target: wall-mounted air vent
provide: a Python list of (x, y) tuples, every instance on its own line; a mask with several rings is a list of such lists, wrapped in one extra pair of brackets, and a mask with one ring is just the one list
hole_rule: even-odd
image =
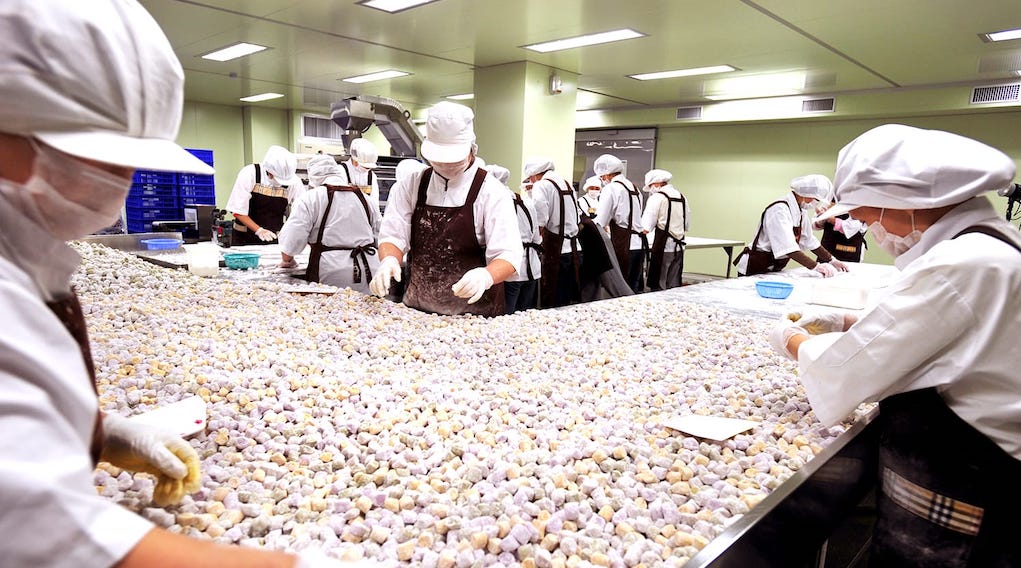
[(343, 129), (329, 118), (319, 117), (311, 115), (302, 115), (302, 136), (336, 140), (342, 139)]
[(802, 112), (834, 112), (835, 98), (831, 97), (826, 98), (802, 100)]
[(994, 86), (977, 87), (973, 89), (971, 100), (971, 104), (1010, 102), (1018, 102), (1021, 94), (1021, 83), (1010, 84)]
[(689, 107), (678, 107), (676, 110), (676, 120), (687, 120), (700, 119), (702, 115), (703, 106), (691, 106)]

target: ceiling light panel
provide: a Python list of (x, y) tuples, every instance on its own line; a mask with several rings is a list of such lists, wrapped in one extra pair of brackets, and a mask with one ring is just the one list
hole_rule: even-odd
[(466, 93), (462, 94), (449, 95), (444, 98), (454, 100), (470, 100), (474, 99), (474, 93)]
[(345, 82), (360, 84), (364, 83), (400, 77), (410, 75), (411, 73), (395, 70), (386, 70), (363, 75), (340, 79)]
[(611, 31), (568, 38), (541, 43), (523, 46), (526, 49), (545, 53), (592, 45), (600, 44), (637, 38), (646, 36), (646, 34), (630, 29), (621, 29)]
[(258, 102), (280, 98), (284, 97), (284, 94), (274, 93), (263, 93), (261, 94), (253, 95), (245, 97), (238, 99), (244, 102)]
[(713, 74), (735, 71), (739, 69), (729, 65), (718, 65), (716, 66), (694, 68), (630, 75), (628, 77), (639, 80), (652, 80), (701, 75)]
[(221, 62), (235, 59), (265, 50), (270, 48), (265, 46), (243, 42), (239, 42), (203, 55), (202, 58)]
[(1021, 29), (1015, 29), (1011, 30), (1007, 30), (982, 34), (979, 35), (985, 41), (989, 42), (1006, 41), (1010, 40), (1021, 39)]
[(434, 2), (438, 0), (362, 0), (355, 3), (357, 4), (376, 9), (390, 13), (395, 13)]

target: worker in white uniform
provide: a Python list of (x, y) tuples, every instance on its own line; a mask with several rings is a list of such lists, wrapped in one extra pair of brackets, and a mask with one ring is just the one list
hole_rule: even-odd
[(555, 164), (548, 158), (541, 156), (527, 158), (523, 171), (523, 179), (532, 185), (531, 193), (542, 238), (542, 272), (540, 288), (539, 306), (545, 308), (565, 306), (580, 301), (580, 270), (583, 255), (578, 242), (579, 223), (581, 214), (576, 202), (574, 190), (571, 183), (555, 172)]
[(671, 183), (672, 173), (661, 169), (653, 169), (646, 173), (644, 191), (649, 193), (642, 216), (643, 225), (647, 233), (652, 235), (649, 266), (647, 273), (647, 287), (651, 290), (662, 290), (681, 286), (685, 245), (684, 236), (690, 225), (690, 209), (686, 199)]
[(328, 160), (322, 159), (309, 162), (308, 171), (310, 183), (321, 182), (298, 198), (292, 206), (291, 213), (279, 235), (282, 260), (280, 267), (297, 268), (294, 256), (301, 253), (307, 244), (311, 248), (305, 275), (307, 280), (344, 288), (349, 288), (368, 294), (371, 277), (378, 266), (376, 238), (381, 220), (379, 209), (370, 205), (367, 195), (358, 188), (344, 183), (343, 171), (330, 156)]
[(378, 209), (380, 196), (377, 177), (374, 172), (378, 165), (378, 150), (372, 142), (363, 138), (357, 138), (352, 140), (349, 148), (350, 160), (341, 163), (343, 185), (352, 185), (357, 187), (367, 196), (374, 207)]
[(595, 221), (603, 230), (608, 230), (620, 270), (632, 291), (638, 293), (642, 291), (644, 286), (643, 280), (644, 260), (648, 244), (641, 218), (642, 212), (641, 194), (631, 181), (623, 174), (623, 162), (618, 158), (610, 154), (603, 154), (597, 158), (594, 164), (594, 173), (601, 178), (603, 184)]
[(235, 216), (231, 239), (232, 246), (261, 244), (276, 241), (278, 231), (282, 228), (288, 207), (304, 190), (304, 185), (296, 173), (296, 156), (281, 146), (270, 146), (261, 163), (245, 165), (238, 173), (227, 203), (227, 209)]
[(96, 492), (93, 470), (100, 459), (131, 472), (145, 472), (158, 476), (153, 498), (158, 506), (173, 504), (201, 487), (198, 453), (175, 433), (129, 420), (113, 412), (101, 412), (83, 312), (70, 281), (81, 259), (66, 243), (107, 225), (120, 213), (136, 168), (210, 175), (214, 171), (175, 143), (182, 112), (184, 73), (170, 44), (154, 19), (134, 0), (59, 1), (55, 0), (8, 0), (0, 4), (0, 63), (5, 77), (0, 83), (0, 276), (0, 409), (0, 565), (15, 567), (50, 568), (201, 566), (306, 568), (338, 566), (342, 563), (309, 553), (301, 557), (249, 547), (227, 546), (167, 531)]
[[(794, 178), (790, 185), (791, 191), (782, 199), (770, 203), (763, 211), (752, 243), (745, 247), (734, 262), (740, 276), (749, 276), (781, 271), (793, 260), (824, 277), (831, 277), (842, 271), (847, 271), (847, 266), (823, 247), (813, 232), (810, 212), (832, 192), (832, 184), (827, 177), (819, 174), (811, 174)], [(813, 260), (805, 251), (810, 251), (817, 257)]]
[(867, 230), (865, 223), (853, 218), (847, 213), (834, 216), (823, 216), (824, 212), (834, 204), (832, 193), (821, 205), (816, 207), (816, 217), (813, 221), (813, 228), (822, 232), (819, 243), (836, 258), (844, 262), (861, 262), (866, 248), (865, 237)]
[(526, 202), (519, 193), (512, 190), (507, 186), (510, 174), (507, 168), (491, 163), (486, 169), (512, 194), (519, 232), (524, 252), (516, 273), (504, 281), (506, 314), (511, 314), (523, 310), (536, 308), (542, 272), (541, 267), (542, 239), (534, 205), (530, 200)]
[(393, 281), (401, 278), (401, 262), (408, 253), (408, 278), (403, 299), (404, 304), (426, 312), (451, 315), (469, 313), (488, 316), (502, 315), (505, 309), (502, 283), (517, 271), (523, 252), (511, 196), (501, 184), (478, 165), (474, 157), (474, 113), (468, 107), (445, 101), (429, 108), (421, 153), (432, 166), (407, 180), (397, 180), (390, 192), (380, 231), (380, 266), (371, 283), (372, 294), (386, 296)]
[(836, 174), (836, 206), (825, 214), (831, 217), (848, 211), (867, 224), (876, 244), (894, 256), (899, 275), (876, 306), (861, 316), (823, 311), (779, 324), (770, 334), (771, 344), (781, 353), (797, 360), (809, 402), (822, 424), (836, 425), (862, 402), (879, 401), (879, 499), (869, 561), (878, 566), (1021, 566), (1016, 517), (1021, 497), (1011, 484), (1021, 478), (1021, 356), (1018, 346), (1021, 326), (1021, 234), (998, 215), (984, 194), (1010, 185), (1016, 169), (1012, 160), (997, 149), (955, 134), (892, 124), (868, 130), (839, 151)]
[(590, 218), (594, 219), (596, 215), (600, 192), (602, 185), (600, 178), (597, 176), (590, 176), (585, 182), (582, 189), (584, 193), (578, 199), (578, 205), (582, 212)]

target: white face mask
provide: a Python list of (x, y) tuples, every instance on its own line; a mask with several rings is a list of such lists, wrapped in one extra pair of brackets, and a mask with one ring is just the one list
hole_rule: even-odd
[[(115, 174), (75, 159), (52, 148), (29, 140), (36, 153), (31, 176), (24, 184), (4, 183), (0, 189), (22, 208), (24, 214), (35, 221), (55, 237), (64, 240), (70, 240), (82, 237), (109, 226), (118, 218), (131, 184), (131, 178)], [(60, 180), (59, 189), (51, 180)]]
[(587, 190), (587, 194), (592, 197), (598, 197), (599, 193), (600, 193), (600, 189), (596, 188), (590, 188)]
[(431, 163), (432, 167), (435, 173), (448, 180), (453, 179), (465, 171), (466, 171), (471, 162), (471, 153), (464, 159), (455, 163)]
[(878, 246), (893, 256), (897, 257), (906, 252), (920, 241), (922, 237), (922, 232), (916, 229), (914, 224), (913, 211), (911, 215), (912, 231), (905, 236), (900, 236), (889, 233), (881, 223), (885, 208), (881, 212), (879, 220), (869, 225), (869, 230), (872, 234), (875, 241)]

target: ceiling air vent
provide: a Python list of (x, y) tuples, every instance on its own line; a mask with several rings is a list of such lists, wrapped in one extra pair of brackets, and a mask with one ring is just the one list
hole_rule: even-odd
[(1017, 83), (994, 86), (977, 87), (973, 89), (971, 100), (971, 104), (1011, 102), (1017, 102), (1021, 93), (1021, 84)]
[(701, 119), (703, 106), (692, 106), (690, 107), (680, 107), (676, 109), (676, 119), (679, 120)]
[(802, 100), (802, 112), (834, 112), (835, 98), (829, 97), (829, 98), (812, 99)]

